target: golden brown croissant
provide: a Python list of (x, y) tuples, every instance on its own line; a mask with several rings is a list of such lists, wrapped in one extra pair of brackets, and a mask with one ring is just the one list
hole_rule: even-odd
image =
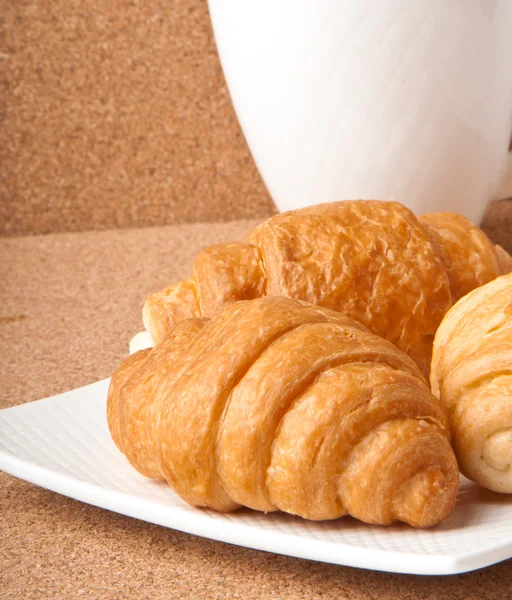
[(435, 337), (431, 377), (432, 390), (442, 401), (448, 409), (452, 425), (454, 447), (462, 473), (489, 489), (499, 492), (512, 493), (512, 273), (501, 277), (471, 292), (454, 305), (446, 315)]
[(396, 202), (362, 201), (347, 201), (321, 205), (277, 215), (260, 224), (250, 235), (247, 243), (238, 242), (211, 246), (202, 250), (195, 261), (193, 276), (149, 297), (143, 311), (144, 325), (156, 343), (181, 319), (201, 316), (212, 317), (226, 303), (269, 295), (295, 298), (342, 312), (367, 326), (370, 330), (392, 342), (414, 359), (425, 375), (429, 374), (433, 337), (441, 319), (454, 301), (469, 291), (512, 269), (512, 260), (503, 249), (494, 247), (484, 233), (461, 215), (444, 213), (415, 217), (411, 211)]
[(448, 418), (439, 401), (432, 395), (417, 365), (389, 342), (373, 334), (358, 323), (331, 310), (285, 298), (265, 297), (250, 301), (240, 301), (224, 307), (214, 318), (183, 320), (153, 349), (139, 352), (124, 361), (111, 379), (108, 400), (108, 422), (114, 441), (135, 468), (146, 476), (165, 479), (183, 499), (193, 505), (229, 512), (243, 505), (263, 512), (281, 510), (314, 520), (333, 519), (348, 513), (368, 523), (389, 524), (399, 519), (419, 528), (435, 525), (445, 518), (454, 506), (458, 485), (458, 467), (450, 444)]

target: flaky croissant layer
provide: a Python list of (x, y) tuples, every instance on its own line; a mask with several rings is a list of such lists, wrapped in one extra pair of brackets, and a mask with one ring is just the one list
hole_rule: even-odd
[(212, 319), (182, 320), (154, 349), (137, 352), (122, 363), (111, 380), (108, 401), (108, 422), (115, 443), (137, 470), (149, 477), (164, 479), (190, 504), (229, 512), (243, 505), (263, 512), (281, 510), (310, 519), (332, 519), (348, 514), (370, 523), (388, 524), (400, 520), (417, 527), (433, 526), (445, 518), (454, 506), (458, 485), (458, 467), (450, 445), (447, 415), (438, 400), (431, 393), (418, 367), (409, 357), (356, 322), (333, 311), (286, 298), (268, 297), (228, 304)]
[(182, 319), (202, 316), (213, 317), (226, 303), (269, 295), (295, 298), (336, 310), (361, 322), (373, 332), (389, 340), (414, 359), (426, 377), (429, 373), (433, 338), (439, 324), (452, 303), (476, 287), (512, 270), (512, 258), (501, 248), (493, 245), (482, 231), (459, 214), (439, 213), (417, 217), (400, 203), (361, 200), (331, 203), (279, 214), (262, 223), (250, 235), (247, 241), (210, 246), (199, 253), (194, 264), (193, 276), (149, 297), (143, 309), (144, 325), (156, 343)]
[(431, 377), (432, 390), (442, 401), (448, 410), (452, 425), (454, 447), (462, 473), (487, 488), (497, 492), (512, 493), (512, 273), (498, 278), (466, 295), (449, 310), (435, 337)]

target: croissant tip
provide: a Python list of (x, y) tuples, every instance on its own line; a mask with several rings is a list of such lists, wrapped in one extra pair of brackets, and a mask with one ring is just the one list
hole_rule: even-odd
[(457, 499), (458, 485), (458, 475), (454, 478), (451, 473), (447, 474), (437, 468), (429, 467), (419, 472), (404, 483), (395, 496), (393, 503), (393, 511), (396, 519), (407, 523), (416, 528), (429, 528), (437, 525), (447, 518), (454, 508)]

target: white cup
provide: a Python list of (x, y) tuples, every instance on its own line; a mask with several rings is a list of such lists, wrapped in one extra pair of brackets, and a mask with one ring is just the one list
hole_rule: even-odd
[(372, 198), (399, 200), (416, 212), (457, 211), (478, 222), (499, 181), (504, 166), (512, 127), (512, 0), (208, 0), (220, 57), (238, 118), (263, 179), (280, 211), (339, 199)]

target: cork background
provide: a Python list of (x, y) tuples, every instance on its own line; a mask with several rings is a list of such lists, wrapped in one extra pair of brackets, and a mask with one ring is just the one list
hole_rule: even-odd
[[(263, 219), (276, 210), (255, 166), (233, 110), (215, 46), (206, 0), (35, 0), (0, 1), (0, 236), (12, 236), (256, 218)], [(483, 223), (504, 247), (512, 245), (512, 201), (494, 208)]]
[(232, 108), (213, 39), (206, 0), (17, 0), (0, 2), (0, 236), (84, 230), (265, 217), (275, 209), (255, 167)]

